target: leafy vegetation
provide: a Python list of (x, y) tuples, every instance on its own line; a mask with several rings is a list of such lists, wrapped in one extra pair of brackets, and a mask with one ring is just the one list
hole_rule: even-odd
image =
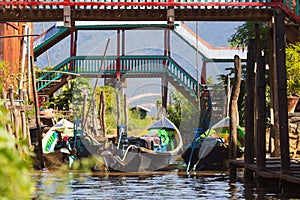
[(171, 93), (171, 96), (173, 104), (168, 106), (167, 109), (167, 116), (175, 125), (175, 126), (179, 128), (182, 134), (191, 133), (193, 134), (193, 129), (197, 128), (201, 117), (199, 111), (186, 99), (178, 92), (173, 92), (175, 93)]
[(86, 91), (88, 96), (90, 96), (91, 90), (91, 85), (88, 79), (81, 78), (77, 78), (70, 81), (70, 85), (67, 85), (63, 87), (62, 86), (61, 93), (57, 95), (52, 97), (50, 100), (50, 107), (53, 107), (59, 110), (66, 111), (71, 110), (71, 108), (74, 112), (73, 113), (73, 119), (77, 119), (82, 117), (83, 107), (84, 98), (83, 94), (84, 90)]
[(289, 44), (286, 49), (286, 59), (287, 77), (287, 92), (288, 96), (299, 96), (300, 94), (300, 42), (297, 42), (293, 44)]
[(18, 83), (19, 78), (17, 73), (12, 73), (9, 66), (14, 64), (1, 61), (0, 62), (0, 83), (4, 85), (1, 85), (1, 86), (7, 89), (10, 88), (12, 88), (17, 91)]
[[(30, 199), (34, 191), (34, 185), (31, 180), (30, 173), (30, 169), (18, 151), (15, 147), (17, 143), (13, 137), (6, 131), (6, 124), (10, 122), (6, 119), (9, 119), (8, 115), (8, 111), (3, 108), (2, 103), (4, 102), (0, 102), (1, 103), (0, 110), (0, 167), (1, 165), (0, 172), (0, 183), (1, 181), (0, 189), (1, 199)], [(19, 148), (23, 148), (23, 151), (27, 149), (18, 144)]]
[(269, 28), (270, 28), (268, 23), (262, 22), (247, 22), (238, 27), (237, 26), (236, 31), (228, 40), (231, 46), (236, 47), (240, 47), (244, 48), (248, 46), (248, 43), (250, 38), (254, 38), (255, 30), (255, 24), (258, 24), (260, 29), (260, 35), (259, 37), (261, 42), (261, 48), (262, 50), (266, 50), (268, 48), (267, 45), (268, 32)]

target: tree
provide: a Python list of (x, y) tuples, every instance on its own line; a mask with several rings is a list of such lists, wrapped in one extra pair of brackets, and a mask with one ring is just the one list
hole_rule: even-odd
[[(179, 92), (175, 91), (175, 92), (171, 93), (171, 97), (173, 103), (167, 107), (167, 115), (168, 119), (173, 122), (180, 131), (182, 135), (187, 135), (194, 134), (194, 129), (198, 127), (200, 119), (201, 118), (200, 113), (197, 108), (196, 108), (186, 99)], [(186, 141), (189, 142), (191, 141)]]
[(267, 50), (267, 44), (268, 32), (270, 28), (269, 24), (268, 24), (264, 22), (247, 22), (238, 27), (237, 26), (236, 31), (228, 40), (231, 46), (236, 47), (242, 47), (243, 49), (248, 46), (248, 43), (250, 38), (254, 38), (255, 28), (255, 24), (258, 24), (260, 28), (260, 36), (259, 36), (261, 43), (261, 49), (263, 50)]
[(300, 42), (297, 42), (293, 44), (289, 44), (286, 49), (286, 59), (287, 77), (287, 94), (290, 96), (299, 96), (300, 94)]
[(92, 88), (90, 83), (88, 79), (81, 78), (77, 78), (72, 80), (71, 79), (70, 87), (67, 86), (69, 85), (65, 85), (62, 89), (61, 93), (57, 95), (52, 97), (50, 100), (52, 105), (59, 110), (68, 111), (72, 109), (74, 112), (73, 116), (75, 119), (80, 118), (82, 117), (84, 97), (83, 96), (83, 90), (86, 89), (89, 97), (91, 94)]

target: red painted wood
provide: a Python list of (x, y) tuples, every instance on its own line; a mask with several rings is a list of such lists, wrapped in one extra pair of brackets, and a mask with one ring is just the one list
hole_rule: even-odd
[(0, 2), (0, 5), (5, 6), (213, 6), (220, 7), (224, 6), (237, 7), (272, 7), (281, 5), (284, 6), (281, 2), (174, 2), (174, 0), (168, 0), (170, 1), (162, 2), (67, 2), (69, 1), (59, 2), (45, 1), (41, 2), (35, 1), (26, 2), (22, 1), (18, 1)]

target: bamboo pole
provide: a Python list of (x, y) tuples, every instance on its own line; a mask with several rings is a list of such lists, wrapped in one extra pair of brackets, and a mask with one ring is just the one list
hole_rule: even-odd
[(97, 127), (97, 121), (96, 112), (97, 114), (96, 109), (96, 101), (94, 98), (93, 105), (93, 111), (92, 120), (92, 124), (94, 131), (95, 136), (98, 136), (98, 133), (97, 130), (98, 132)]
[(83, 112), (82, 121), (83, 123), (81, 124), (85, 124), (85, 122), (87, 119), (87, 115), (85, 115), (86, 111), (86, 109), (87, 105), (86, 107), (87, 101), (87, 94), (84, 90), (83, 94), (83, 98), (84, 96), (83, 101)]
[(120, 135), (119, 128), (120, 124), (121, 126), (121, 112), (120, 97), (118, 89), (116, 93), (117, 110), (117, 138), (121, 137), (120, 136), (119, 133)]
[[(95, 94), (97, 83), (98, 85), (98, 81), (102, 73), (101, 70), (103, 67), (104, 61), (106, 57), (106, 55), (110, 41), (110, 39), (108, 39), (106, 44), (102, 60), (101, 61), (100, 67), (98, 72), (97, 76), (93, 90), (91, 100), (92, 101), (94, 97), (93, 95)], [(87, 116), (90, 109), (91, 103), (90, 103), (87, 110), (86, 114)], [(83, 131), (86, 124), (85, 120), (83, 123)], [(85, 115), (85, 111), (83, 114)]]
[(103, 132), (103, 135), (105, 138), (106, 134), (106, 128), (105, 113), (106, 107), (105, 100), (105, 96), (103, 90), (100, 95), (101, 109), (100, 117), (101, 119), (101, 128)]
[(33, 57), (31, 55), (30, 60), (31, 69), (32, 81), (32, 85), (34, 101), (35, 112), (37, 131), (38, 146), (37, 151), (37, 157), (39, 161), (39, 168), (42, 169), (45, 167), (44, 164), (43, 154), (42, 147), (42, 139), (40, 121), (39, 111), (38, 102), (38, 97), (36, 87), (36, 81), (34, 65), (33, 61)]
[(128, 102), (127, 104), (128, 100), (127, 102), (127, 96), (128, 95), (124, 94), (124, 112), (125, 126), (125, 131), (127, 134), (128, 130)]

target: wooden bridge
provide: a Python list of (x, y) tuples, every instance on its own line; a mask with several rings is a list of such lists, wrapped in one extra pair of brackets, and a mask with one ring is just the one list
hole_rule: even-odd
[(43, 21), (64, 21), (67, 26), (72, 26), (72, 22), (77, 21), (134, 21), (138, 20), (147, 21), (168, 21), (171, 25), (175, 20), (182, 21), (270, 21), (274, 13), (274, 9), (279, 8), (285, 12), (290, 19), (297, 23), (300, 23), (299, 14), (299, 1), (285, 0), (239, 0), (233, 2), (229, 0), (201, 0), (197, 1), (189, 0), (160, 0), (156, 1), (138, 0), (140, 1), (130, 0), (125, 1), (117, 0), (40, 0), (36, 1), (26, 0), (6, 0), (0, 2), (0, 21), (30, 21), (34, 22)]

